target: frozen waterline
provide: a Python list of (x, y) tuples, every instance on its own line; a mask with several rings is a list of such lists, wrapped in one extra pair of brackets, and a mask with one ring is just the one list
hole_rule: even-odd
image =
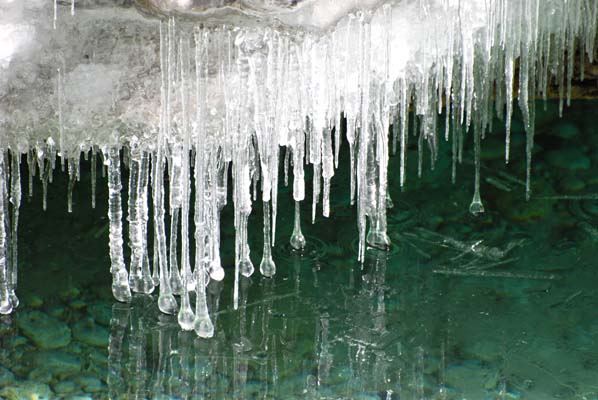
[[(534, 98), (547, 95), (549, 85), (557, 84), (562, 101), (568, 100), (576, 53), (593, 61), (598, 5), (595, 1), (547, 1), (539, 0), (366, 2), (362, 10), (317, 8), (326, 2), (310, 2), (313, 13), (304, 13), (301, 26), (290, 26), (280, 12), (263, 24), (231, 25), (209, 19), (194, 23), (184, 10), (175, 9), (180, 16), (146, 20), (130, 9), (84, 5), (71, 16), (71, 4), (3, 1), (1, 6), (0, 35), (10, 44), (0, 52), (0, 217), (0, 249), (0, 312), (9, 313), (19, 304), (16, 295), (16, 236), (21, 190), (19, 164), (25, 153), (31, 177), (40, 176), (46, 190), (57, 161), (69, 172), (69, 210), (82, 152), (95, 165), (99, 156), (108, 177), (111, 269), (115, 298), (128, 302), (133, 292), (149, 294), (159, 289), (158, 304), (163, 313), (177, 314), (181, 327), (208, 338), (214, 334), (204, 294), (208, 279), (222, 280), (224, 273), (220, 260), (220, 209), (232, 201), (235, 212), (235, 277), (254, 274), (247, 237), (248, 218), (256, 202), (262, 202), (264, 221), (263, 258), (257, 268), (268, 278), (277, 270), (272, 254), (279, 184), (290, 184), (297, 204), (306, 198), (304, 177), (306, 164), (313, 168), (312, 219), (319, 210), (328, 217), (331, 180), (338, 162), (342, 134), (348, 142), (351, 161), (351, 202), (357, 205), (360, 261), (367, 246), (387, 249), (390, 245), (386, 230), (388, 154), (396, 150), (400, 159), (399, 181), (405, 184), (407, 144), (416, 137), (421, 160), (425, 145), (436, 161), (438, 140), (452, 141), (454, 179), (465, 141), (473, 136), (476, 170), (471, 211), (476, 214), (484, 210), (479, 188), (480, 148), (494, 114), (506, 118), (505, 160), (509, 162), (510, 122), (515, 99), (522, 113), (526, 131), (527, 197), (531, 194), (530, 184), (534, 127)], [(299, 251), (305, 245), (297, 209), (291, 245)], [(128, 185), (127, 230), (123, 231), (122, 184)], [(126, 263), (123, 251), (125, 231), (132, 258)], [(121, 180), (121, 163), (130, 170), (128, 183)], [(445, 132), (438, 138), (439, 118), (444, 119)], [(414, 126), (408, 126), (410, 110), (416, 115)], [(234, 297), (237, 305), (238, 282), (235, 278)], [(192, 305), (190, 291), (197, 293)]]

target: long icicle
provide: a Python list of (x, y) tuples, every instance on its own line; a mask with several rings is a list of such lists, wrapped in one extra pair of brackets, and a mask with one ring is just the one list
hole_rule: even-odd
[(105, 162), (108, 168), (108, 199), (109, 203), (108, 208), (109, 226), (109, 241), (111, 265), (111, 272), (113, 276), (112, 291), (114, 296), (118, 301), (125, 302), (131, 301), (132, 297), (129, 285), (128, 273), (125, 266), (123, 251), (122, 216), (121, 193), (122, 187), (120, 169), (120, 155), (117, 147), (105, 147), (103, 149)]

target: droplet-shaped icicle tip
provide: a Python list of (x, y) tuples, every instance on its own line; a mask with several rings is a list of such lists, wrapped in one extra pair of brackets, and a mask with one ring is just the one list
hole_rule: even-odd
[(158, 301), (158, 306), (161, 312), (168, 314), (173, 315), (177, 313), (178, 306), (176, 300), (172, 294), (160, 294)]

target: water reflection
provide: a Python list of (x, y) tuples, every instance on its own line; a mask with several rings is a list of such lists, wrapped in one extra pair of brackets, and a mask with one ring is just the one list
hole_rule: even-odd
[[(368, 251), (363, 265), (351, 261), (351, 257), (332, 257), (339, 251), (333, 249), (323, 258), (289, 253), (274, 279), (240, 278), (239, 309), (234, 310), (232, 295), (223, 288), (232, 282), (212, 282), (208, 287), (208, 303), (217, 333), (211, 340), (198, 339), (194, 332), (181, 332), (175, 317), (161, 314), (149, 297), (137, 297), (131, 305), (115, 304), (112, 311), (107, 384), (112, 398), (252, 399), (257, 398), (298, 399), (518, 399), (574, 398), (597, 391), (592, 385), (596, 376), (595, 354), (587, 346), (598, 331), (595, 323), (585, 319), (594, 301), (572, 310), (567, 304), (583, 297), (580, 281), (590, 282), (594, 273), (585, 268), (587, 276), (578, 282), (570, 279), (540, 280), (527, 277), (509, 278), (470, 274), (455, 276), (435, 273), (436, 264), (427, 257), (418, 257), (421, 250), (434, 254), (434, 259), (456, 263), (453, 247), (437, 249), (437, 244), (421, 241), (420, 250), (403, 243), (399, 252)], [(537, 251), (526, 246), (512, 249), (515, 257), (539, 259), (540, 246)], [(580, 265), (588, 264), (590, 254), (578, 253)], [(530, 267), (519, 263), (512, 270)], [(467, 265), (464, 256), (456, 259)]]
[[(243, 398), (333, 398), (371, 395), (395, 398), (415, 384), (423, 394), (423, 368), (414, 364), (408, 372), (405, 354), (402, 349), (400, 332), (387, 322), (386, 274), (388, 254), (372, 250), (363, 266), (345, 268), (344, 285), (332, 291), (331, 273), (318, 263), (295, 256), (287, 273), (282, 279), (253, 281), (243, 277), (240, 283), (239, 309), (235, 311), (228, 304), (219, 309), (219, 303), (224, 299), (221, 282), (211, 282), (208, 288), (211, 316), (218, 327), (216, 336), (211, 340), (199, 339), (192, 333), (180, 331), (174, 317), (159, 314), (148, 297), (139, 297), (130, 305), (117, 303), (113, 305), (109, 346), (109, 373), (107, 381), (111, 398)], [(301, 274), (311, 274), (305, 284), (301, 278)], [(417, 359), (424, 359), (421, 347)], [(319, 275), (319, 279), (312, 279), (312, 274)], [(413, 380), (403, 385), (403, 379)], [(329, 301), (330, 296), (336, 297), (335, 301)]]

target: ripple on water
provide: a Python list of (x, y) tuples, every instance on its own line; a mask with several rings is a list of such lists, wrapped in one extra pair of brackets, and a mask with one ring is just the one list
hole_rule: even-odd
[(568, 202), (568, 208), (570, 213), (576, 218), (580, 220), (594, 220), (598, 218), (598, 199), (583, 199), (579, 200), (572, 200)]
[(306, 241), (306, 245), (304, 249), (300, 251), (293, 249), (289, 242), (278, 244), (273, 248), (273, 254), (277, 261), (291, 261), (298, 257), (303, 261), (317, 261), (325, 258), (328, 253), (334, 252), (333, 246), (314, 236), (306, 235), (305, 237)]

